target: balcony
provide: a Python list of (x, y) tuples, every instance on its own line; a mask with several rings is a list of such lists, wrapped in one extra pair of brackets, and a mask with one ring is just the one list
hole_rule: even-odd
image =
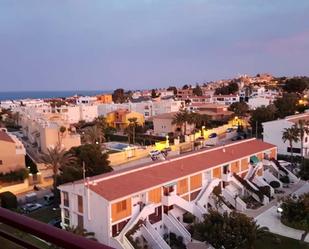
[[(112, 249), (112, 248), (94, 241), (85, 238), (71, 233), (40, 222), (27, 217), (8, 210), (6, 209), (0, 208), (0, 223), (2, 223), (0, 229), (0, 237), (4, 238), (20, 248), (38, 249), (42, 247), (40, 247), (31, 243), (25, 239), (22, 239), (26, 236), (17, 236), (12, 233), (9, 233), (10, 230), (9, 228), (17, 228), (20, 230), (20, 233), (30, 235), (50, 244), (63, 248), (68, 248), (69, 249), (73, 248), (78, 249)], [(7, 229), (4, 226), (10, 227)]]

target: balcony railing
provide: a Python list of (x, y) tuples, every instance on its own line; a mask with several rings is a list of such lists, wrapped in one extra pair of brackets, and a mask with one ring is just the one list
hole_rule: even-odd
[[(34, 236), (51, 244), (58, 246), (62, 248), (75, 249), (112, 249), (112, 248), (94, 241), (54, 227), (30, 218), (2, 208), (0, 208), (0, 222), (14, 228), (16, 228), (24, 232)], [(40, 248), (23, 239), (0, 228), (0, 236), (18, 245), (27, 248), (34, 249), (38, 249)]]

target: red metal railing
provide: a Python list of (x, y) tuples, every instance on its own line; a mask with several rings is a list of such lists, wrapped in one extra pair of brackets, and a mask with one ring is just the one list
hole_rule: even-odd
[[(112, 249), (112, 248), (94, 241), (54, 227), (30, 218), (2, 208), (0, 208), (0, 222), (12, 227), (16, 228), (26, 233), (30, 234), (50, 243), (58, 246), (63, 248), (74, 249)], [(6, 232), (7, 231), (0, 230), (0, 236), (5, 238), (23, 247), (37, 249), (38, 247), (34, 246), (27, 242), (13, 235)]]

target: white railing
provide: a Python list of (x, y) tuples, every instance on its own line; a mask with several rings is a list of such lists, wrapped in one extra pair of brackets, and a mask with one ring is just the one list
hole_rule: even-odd
[(126, 238), (128, 237), (124, 236), (123, 243), (124, 249), (135, 249), (128, 239)]
[(129, 221), (122, 230), (118, 236), (118, 239), (119, 237), (121, 242), (125, 236), (125, 235), (138, 221), (138, 220), (142, 219), (146, 219), (149, 215), (155, 212), (155, 204), (152, 203), (147, 205), (141, 210), (141, 212), (134, 214)]
[(142, 235), (145, 239), (147, 241), (149, 248), (156, 249), (165, 249), (161, 247), (157, 242), (153, 236), (150, 232), (146, 227), (145, 225), (142, 225), (141, 230)]
[(154, 238), (156, 242), (160, 247), (161, 248), (166, 249), (170, 249), (169, 245), (168, 245), (157, 231), (158, 230), (155, 230), (149, 221), (146, 221), (146, 226), (147, 230), (151, 233), (152, 237)]
[(258, 186), (261, 187), (268, 186), (270, 189), (270, 196), (273, 196), (274, 194), (274, 189), (262, 178), (264, 177), (259, 176), (255, 176), (253, 180), (251, 181), (254, 183)]
[(190, 242), (191, 242), (191, 235), (181, 223), (170, 213), (169, 215), (164, 214), (163, 217), (163, 219), (164, 225), (168, 228), (169, 232), (172, 232), (179, 236), (183, 237), (185, 245), (186, 244)]
[(264, 171), (264, 179), (265, 179), (267, 183), (269, 183), (273, 181), (275, 181), (279, 182), (281, 188), (283, 186), (281, 181), (271, 173), (269, 169), (268, 169)]
[(246, 203), (233, 193), (231, 192), (227, 189), (224, 189), (223, 188), (222, 193), (224, 197), (236, 210), (241, 211), (245, 211), (246, 209)]
[(212, 180), (203, 191), (200, 196), (199, 194), (196, 202), (199, 206), (208, 208), (207, 207), (207, 205), (209, 201), (209, 197), (215, 187), (218, 186), (221, 181), (221, 179), (216, 178)]

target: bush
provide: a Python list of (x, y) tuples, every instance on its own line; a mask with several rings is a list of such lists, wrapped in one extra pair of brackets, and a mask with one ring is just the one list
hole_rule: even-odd
[(186, 223), (190, 224), (193, 223), (195, 218), (194, 215), (193, 215), (190, 213), (184, 213), (183, 216), (183, 222)]
[(15, 195), (11, 192), (7, 191), (6, 192), (0, 193), (0, 197), (1, 207), (9, 209), (16, 209), (17, 207), (17, 199)]
[(280, 187), (280, 183), (277, 181), (272, 181), (268, 184), (273, 188), (279, 188)]
[(7, 174), (0, 173), (0, 182), (9, 182), (20, 181), (24, 181), (28, 176), (28, 170), (24, 168), (16, 171), (12, 171), (9, 173), (5, 173)]
[(281, 177), (280, 176), (280, 180), (282, 183), (289, 184), (290, 182), (290, 180), (288, 176), (286, 175)]

